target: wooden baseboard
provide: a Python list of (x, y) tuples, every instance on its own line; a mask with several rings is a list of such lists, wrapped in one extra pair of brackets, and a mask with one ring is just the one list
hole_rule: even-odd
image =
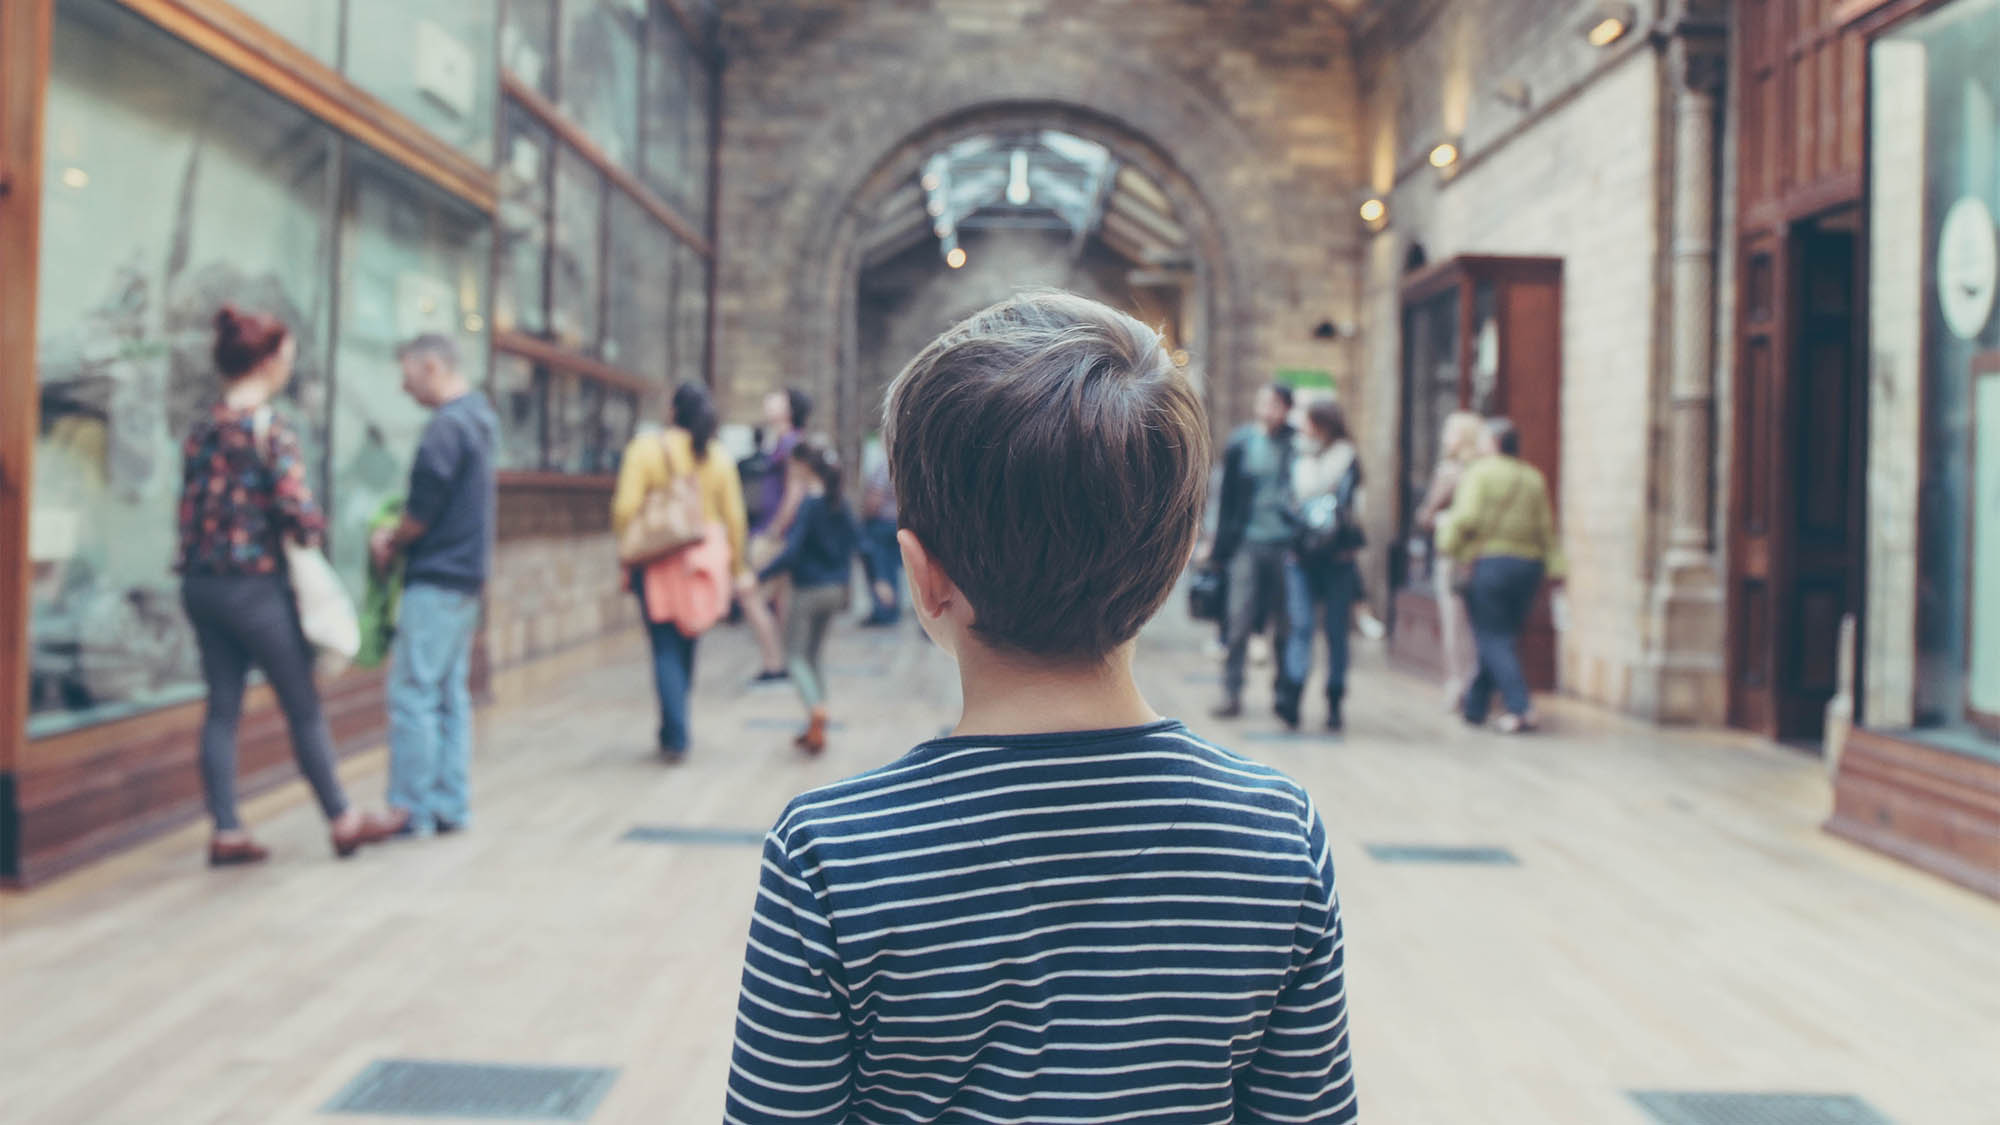
[(1857, 728), (1848, 734), (1834, 782), (1834, 812), (1823, 828), (1828, 832), (1883, 853), (1982, 894), (2000, 899), (2000, 762), (1962, 754), (1891, 734)]

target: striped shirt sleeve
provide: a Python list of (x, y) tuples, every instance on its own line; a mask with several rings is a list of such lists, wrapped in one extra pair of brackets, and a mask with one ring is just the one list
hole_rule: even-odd
[(1257, 1055), (1235, 1078), (1238, 1123), (1327, 1123), (1341, 1125), (1357, 1121), (1358, 1109), (1352, 1072), (1344, 974), (1344, 935), (1326, 830), (1317, 810), (1309, 807), (1309, 848), (1318, 869), (1301, 912), (1296, 962), (1267, 1023)]
[(845, 994), (825, 907), (787, 854), (777, 835), (767, 836), (745, 960), (725, 1121), (734, 1125), (838, 1125), (846, 1120), (854, 1083), (852, 1041)]

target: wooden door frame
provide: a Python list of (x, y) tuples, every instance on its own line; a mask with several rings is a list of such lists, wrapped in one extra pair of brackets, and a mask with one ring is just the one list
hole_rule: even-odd
[(16, 776), (26, 729), (28, 628), (31, 564), (27, 555), (34, 447), (38, 418), (35, 334), (42, 164), (43, 105), (48, 73), (53, 0), (7, 0), (0, 4), (0, 278), (7, 279), (0, 289), (0, 544), (0, 623), (0, 881), (11, 881), (19, 871), (19, 824)]

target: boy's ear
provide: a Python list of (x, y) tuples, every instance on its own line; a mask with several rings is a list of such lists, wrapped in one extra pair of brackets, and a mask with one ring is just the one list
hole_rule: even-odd
[(914, 606), (923, 619), (936, 619), (944, 615), (959, 595), (955, 586), (933, 559), (912, 531), (903, 528), (897, 535)]

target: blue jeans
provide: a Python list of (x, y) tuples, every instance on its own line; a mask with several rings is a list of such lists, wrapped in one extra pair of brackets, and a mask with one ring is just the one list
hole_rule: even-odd
[[(690, 718), (689, 697), (693, 683), (696, 640), (685, 636), (673, 623), (655, 624), (647, 618), (646, 625), (653, 658), (654, 681), (661, 715), (658, 737), (659, 749), (674, 754), (684, 753), (690, 745)], [(643, 594), (640, 606), (644, 614)]]
[[(899, 526), (897, 520), (877, 518), (865, 521), (861, 529), (860, 552), (868, 580), (876, 619), (893, 620), (899, 615), (901, 560), (897, 536)], [(891, 600), (885, 605), (873, 589), (875, 583), (885, 583), (891, 588)]]
[(440, 827), (464, 827), (469, 820), (469, 770), (472, 730), (472, 703), (468, 683), (472, 645), (481, 612), (479, 596), (428, 584), (414, 584), (403, 590), (387, 688), (390, 755), (388, 804), (410, 814), (410, 831), (422, 836)]
[(1518, 717), (1528, 714), (1531, 706), (1530, 694), (1518, 653), (1518, 642), (1544, 576), (1544, 565), (1536, 560), (1495, 556), (1475, 561), (1464, 599), (1474, 635), (1478, 670), (1462, 701), (1465, 721), (1476, 724), (1486, 721), (1493, 692), (1498, 691), (1507, 710)]
[(1286, 601), (1291, 616), (1284, 660), (1287, 679), (1302, 688), (1311, 669), (1315, 628), (1322, 625), (1328, 639), (1327, 699), (1337, 709), (1345, 694), (1350, 660), (1350, 619), (1353, 605), (1360, 595), (1360, 573), (1353, 559), (1313, 566), (1293, 560), (1287, 567), (1288, 595)]

